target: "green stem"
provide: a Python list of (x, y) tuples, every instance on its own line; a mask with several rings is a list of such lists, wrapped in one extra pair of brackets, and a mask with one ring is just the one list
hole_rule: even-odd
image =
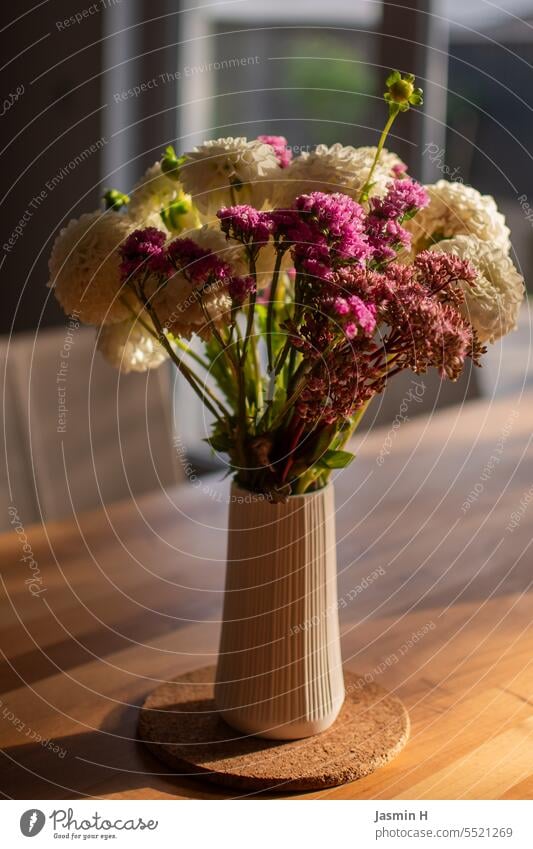
[(267, 312), (266, 330), (267, 336), (268, 366), (269, 376), (273, 369), (273, 358), (272, 331), (274, 311), (277, 288), (280, 274), (281, 263), (283, 256), (283, 252), (279, 249), (277, 252), (271, 287), (269, 302)]
[(219, 423), (225, 424), (218, 411), (211, 401), (218, 405), (223, 415), (227, 417), (229, 415), (223, 404), (216, 398), (209, 388), (202, 384), (201, 379), (187, 366), (182, 361), (176, 354), (165, 334), (164, 330), (151, 303), (144, 293), (144, 288), (140, 284), (140, 294), (134, 289), (135, 293), (150, 317), (158, 335), (157, 337), (160, 343), (185, 379)]
[(174, 344), (187, 354), (206, 370), (209, 371), (210, 367), (210, 364), (194, 351), (190, 346), (185, 343), (179, 338), (172, 335), (172, 340)]
[(248, 343), (253, 331), (255, 307), (257, 295), (257, 273), (255, 260), (251, 252), (249, 252), (249, 259), (250, 273), (255, 282), (255, 289), (249, 296), (247, 321), (240, 361), (241, 366), (243, 365), (246, 357)]
[(362, 203), (368, 200), (369, 192), (371, 187), (372, 177), (378, 162), (388, 134), (391, 128), (393, 123), (399, 112), (399, 107), (395, 104), (390, 107), (389, 117), (381, 134), (373, 161), (366, 181), (359, 197), (359, 203)]

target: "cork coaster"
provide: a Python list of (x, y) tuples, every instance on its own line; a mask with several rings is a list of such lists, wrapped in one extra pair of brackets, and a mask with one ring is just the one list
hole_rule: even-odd
[(375, 683), (366, 683), (361, 677), (345, 671), (346, 699), (338, 718), (331, 728), (316, 736), (294, 741), (265, 740), (234, 731), (216, 713), (213, 698), (214, 667), (205, 667), (161, 685), (148, 696), (140, 712), (139, 735), (151, 751), (179, 774), (193, 775), (239, 790), (266, 790), (282, 792), (307, 791), (336, 786), (365, 776), (391, 760), (406, 744), (409, 734), (409, 716), (402, 702)]

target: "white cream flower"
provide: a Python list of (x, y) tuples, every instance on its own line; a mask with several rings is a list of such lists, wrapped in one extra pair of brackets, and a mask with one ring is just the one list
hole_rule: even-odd
[(474, 236), (459, 235), (451, 239), (443, 240), (431, 247), (432, 251), (449, 253), (468, 260), (478, 272), (473, 286), (465, 282), (462, 286), (465, 296), (465, 302), (461, 309), (466, 319), (473, 325), (481, 342), (493, 342), (516, 328), (521, 305), (525, 294), (524, 280), (506, 253), (499, 248)]
[(404, 226), (413, 234), (413, 248), (416, 253), (428, 247), (435, 238), (449, 238), (460, 235), (471, 235), (489, 243), (507, 253), (510, 249), (510, 232), (505, 223), (505, 218), (498, 210), (493, 197), (489, 195), (482, 195), (475, 189), (462, 183), (439, 180), (436, 184), (425, 186), (431, 202)]
[(210, 250), (219, 257), (218, 258), (227, 263), (234, 269), (236, 275), (245, 275), (249, 273), (248, 265), (243, 245), (231, 239), (227, 239), (224, 233), (220, 230), (218, 218), (215, 225), (211, 227), (207, 225), (201, 227), (188, 233), (186, 237), (191, 239), (206, 250)]
[(194, 203), (204, 220), (212, 220), (218, 210), (223, 207), (238, 204), (248, 204), (260, 209), (270, 200), (273, 190), (273, 183), (280, 171), (275, 152), (271, 146), (257, 140), (248, 141), (243, 137), (234, 138), (230, 137), (208, 141), (186, 154), (187, 159), (180, 169), (180, 177), (185, 191), (191, 195)]
[[(145, 173), (132, 190), (130, 194), (131, 199), (127, 209), (127, 214), (140, 222), (140, 226), (145, 227), (151, 226), (175, 234), (182, 233), (199, 226), (198, 214), (192, 204), (190, 196), (184, 193), (180, 183), (170, 178), (163, 172), (160, 162), (155, 162)], [(183, 208), (182, 212), (175, 206), (178, 202)]]
[(201, 289), (186, 278), (182, 273), (177, 272), (163, 286), (159, 285), (152, 295), (152, 301), (156, 314), (164, 327), (176, 337), (190, 339), (195, 333), (203, 338), (209, 338), (213, 327), (219, 327), (227, 321), (231, 306), (231, 299), (228, 295), (226, 285), (221, 281), (216, 281), (207, 289)]
[[(376, 147), (359, 147), (345, 146), (337, 143), (329, 147), (320, 143), (313, 152), (304, 152), (292, 161), (289, 167), (282, 170), (278, 176), (274, 200), (277, 207), (289, 208), (298, 195), (315, 191), (330, 193), (342, 192), (357, 201), (367, 180), (376, 152)], [(383, 149), (373, 175), (370, 194), (382, 196), (385, 192), (387, 185), (394, 177), (393, 167), (403, 164), (396, 154)]]
[(115, 324), (102, 326), (98, 332), (97, 348), (108, 362), (114, 367), (125, 373), (134, 372), (142, 372), (159, 367), (168, 357), (164, 349), (154, 336), (137, 321), (124, 321)]
[(121, 243), (138, 224), (126, 215), (109, 211), (105, 213), (97, 211), (72, 220), (61, 230), (54, 243), (49, 261), (50, 280), (49, 284), (54, 290), (55, 295), (66, 314), (77, 313), (83, 323), (98, 325), (126, 320), (130, 315), (130, 310), (121, 302), (122, 288), (119, 266), (120, 260), (118, 249)]

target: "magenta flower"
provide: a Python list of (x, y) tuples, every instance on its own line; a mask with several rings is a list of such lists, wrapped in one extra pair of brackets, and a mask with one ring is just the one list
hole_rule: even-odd
[[(350, 262), (361, 263), (373, 253), (364, 232), (365, 213), (362, 207), (346, 195), (339, 193), (329, 195), (318, 191), (297, 197), (292, 210), (276, 210), (271, 215), (274, 227), (274, 237), (278, 240), (288, 242), (294, 246), (293, 253), (296, 267), (328, 279), (335, 264)], [(327, 274), (312, 272), (309, 263), (320, 266), (330, 266)]]
[(230, 278), (228, 286), (228, 292), (235, 306), (241, 306), (250, 294), (256, 291), (256, 284), (254, 278), (251, 276), (241, 277), (237, 276)]
[(404, 162), (400, 162), (393, 165), (391, 170), (394, 175), (396, 179), (405, 179), (407, 175), (407, 166)]
[(333, 306), (334, 311), (337, 315), (342, 316), (346, 315), (350, 313), (350, 307), (348, 302), (346, 298), (338, 296), (335, 300)]
[(411, 243), (411, 234), (394, 219), (389, 219), (373, 213), (370, 213), (367, 219), (366, 231), (373, 255), (374, 260), (379, 263), (395, 258), (397, 251), (403, 248), (409, 248)]
[(258, 136), (258, 140), (272, 147), (281, 168), (285, 168), (288, 167), (292, 159), (292, 152), (288, 147), (287, 139), (283, 136), (263, 135)]
[(356, 319), (358, 324), (366, 335), (370, 336), (374, 333), (376, 326), (376, 317), (377, 309), (375, 304), (366, 304), (357, 295), (353, 295), (348, 298), (348, 304), (350, 312)]
[(121, 275), (124, 280), (140, 271), (152, 271), (164, 273), (168, 273), (168, 265), (165, 248), (166, 236), (164, 232), (152, 227), (133, 231), (121, 245), (119, 251), (122, 260), (120, 266)]
[(407, 178), (393, 181), (388, 186), (388, 190), (384, 198), (371, 198), (370, 203), (371, 213), (380, 217), (389, 219), (402, 220), (407, 217), (412, 217), (416, 212), (429, 204), (429, 197), (424, 187), (412, 179)]
[(344, 330), (346, 337), (350, 340), (354, 339), (357, 334), (358, 330), (357, 324), (353, 322), (350, 322), (345, 326)]
[(190, 238), (177, 238), (168, 245), (167, 254), (174, 268), (182, 272), (186, 278), (195, 283), (201, 283), (214, 278), (221, 280), (230, 278), (232, 274), (231, 266), (219, 259), (211, 250), (204, 249)]
[(217, 216), (221, 223), (221, 230), (229, 237), (248, 245), (266, 243), (273, 228), (273, 223), (269, 214), (260, 212), (250, 205), (237, 205), (232, 207), (226, 207), (219, 210)]

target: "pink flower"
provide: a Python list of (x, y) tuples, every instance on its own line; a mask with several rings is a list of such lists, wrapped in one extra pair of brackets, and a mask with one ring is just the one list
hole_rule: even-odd
[(334, 302), (333, 308), (336, 314), (340, 316), (347, 315), (350, 311), (350, 307), (348, 302), (345, 298), (341, 297), (337, 297)]
[(272, 219), (268, 214), (260, 212), (250, 205), (237, 205), (232, 207), (226, 207), (219, 210), (217, 216), (221, 223), (221, 229), (227, 236), (247, 244), (259, 244), (267, 242), (273, 227)]
[(382, 217), (376, 214), (370, 213), (367, 219), (366, 231), (373, 254), (374, 260), (379, 263), (395, 258), (397, 252), (401, 247), (409, 248), (411, 241), (411, 234), (395, 220)]
[(292, 152), (287, 145), (287, 140), (284, 136), (263, 135), (258, 136), (258, 141), (271, 146), (273, 149), (279, 164), (281, 168), (287, 168), (292, 159)]
[(228, 285), (228, 291), (231, 298), (236, 306), (241, 306), (249, 295), (250, 294), (256, 291), (256, 284), (254, 278), (250, 276), (244, 277), (240, 277), (236, 276), (231, 278)]
[(418, 210), (425, 207), (429, 204), (429, 197), (424, 186), (409, 178), (392, 181), (388, 186), (388, 190), (384, 198), (372, 198), (370, 202), (371, 212), (385, 218), (402, 220), (405, 216), (411, 216)]
[(438, 295), (440, 299), (449, 300), (460, 304), (464, 298), (462, 291), (459, 287), (455, 286), (460, 280), (473, 285), (477, 276), (475, 270), (471, 264), (455, 255), (442, 252), (424, 251), (417, 255), (414, 265), (419, 272), (424, 284), (432, 292)]
[(345, 327), (344, 330), (346, 337), (350, 340), (354, 339), (358, 331), (357, 324), (353, 322), (349, 322)]
[(376, 315), (377, 309), (375, 304), (365, 304), (357, 295), (352, 295), (348, 300), (349, 309), (351, 314), (355, 316), (359, 325), (366, 334), (371, 335), (374, 333), (376, 326)]
[(181, 272), (191, 281), (197, 283), (206, 282), (209, 278), (226, 279), (232, 276), (232, 270), (230, 266), (221, 260), (210, 250), (204, 249), (191, 239), (187, 238), (177, 238), (168, 245), (167, 253), (173, 267)]
[(303, 257), (299, 263), (300, 270), (305, 272), (310, 277), (318, 280), (329, 281), (333, 279), (334, 272), (327, 260), (323, 261), (318, 255), (314, 257), (313, 251), (309, 251), (309, 256), (304, 253)]
[(165, 249), (166, 236), (164, 232), (152, 227), (139, 229), (132, 232), (122, 244), (119, 250), (122, 260), (120, 269), (123, 280), (140, 271), (154, 271), (164, 273), (168, 272), (168, 264)]
[(271, 216), (273, 221), (275, 238), (294, 244), (293, 253), (296, 267), (302, 267), (305, 261), (307, 269), (309, 261), (331, 266), (349, 262), (361, 263), (371, 255), (371, 249), (366, 236), (363, 231), (365, 215), (363, 208), (349, 197), (341, 193), (329, 194), (314, 192), (297, 197), (292, 210), (274, 211)]
[(404, 162), (400, 162), (393, 165), (391, 170), (394, 175), (396, 179), (402, 179), (406, 178), (407, 166)]

